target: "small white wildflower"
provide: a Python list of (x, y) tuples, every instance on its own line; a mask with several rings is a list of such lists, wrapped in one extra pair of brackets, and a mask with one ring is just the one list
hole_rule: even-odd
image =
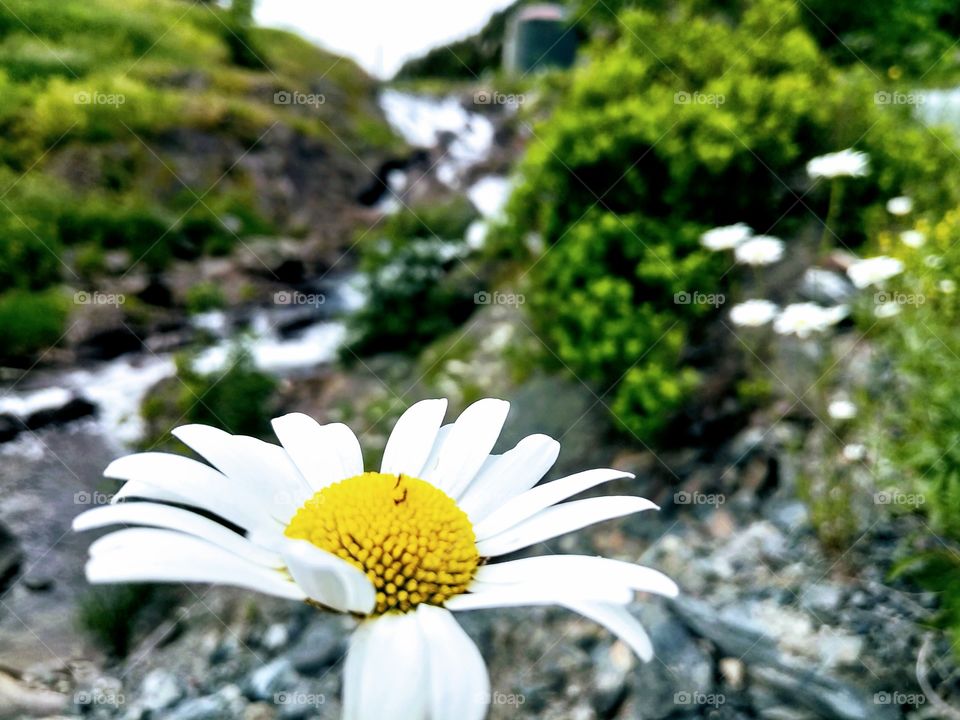
[(949, 279), (944, 279), (938, 282), (938, 287), (940, 291), (946, 294), (951, 294), (955, 292), (956, 288), (956, 284), (953, 280)]
[(898, 216), (903, 216), (909, 214), (913, 209), (913, 203), (912, 199), (906, 196), (899, 196), (889, 199), (886, 205), (886, 208), (889, 213)]
[(774, 322), (774, 329), (778, 334), (787, 335), (793, 334), (802, 339), (809, 337), (814, 332), (821, 332), (838, 323), (849, 313), (848, 307), (842, 305), (827, 308), (811, 302), (790, 304), (779, 314)]
[(812, 179), (823, 178), (832, 178), (844, 176), (853, 177), (859, 177), (866, 176), (869, 172), (869, 156), (863, 152), (847, 149), (842, 151), (815, 157), (808, 162), (806, 167), (808, 174)]
[(708, 249), (715, 251), (727, 250), (732, 249), (752, 236), (753, 232), (751, 228), (744, 223), (738, 223), (733, 225), (714, 228), (704, 233), (700, 239), (701, 244)]
[(760, 235), (746, 240), (734, 248), (735, 259), (742, 264), (757, 266), (772, 264), (779, 261), (783, 255), (784, 245), (783, 241), (775, 237)]
[(882, 282), (903, 272), (904, 266), (900, 260), (884, 256), (877, 257), (860, 260), (852, 264), (847, 270), (848, 277), (855, 286), (860, 289)]
[(777, 314), (779, 310), (777, 305), (767, 300), (759, 299), (751, 299), (732, 307), (730, 313), (731, 320), (735, 325), (747, 327), (758, 327), (769, 323)]
[(835, 399), (828, 404), (828, 413), (830, 417), (836, 420), (849, 420), (855, 417), (857, 413), (857, 408), (854, 403), (846, 399)]
[(904, 245), (913, 248), (918, 248), (924, 245), (926, 241), (926, 237), (925, 233), (915, 230), (908, 230), (900, 233), (900, 238)]
[(855, 443), (844, 446), (842, 453), (845, 459), (851, 462), (855, 462), (863, 460), (866, 456), (866, 449), (864, 445), (859, 443)]

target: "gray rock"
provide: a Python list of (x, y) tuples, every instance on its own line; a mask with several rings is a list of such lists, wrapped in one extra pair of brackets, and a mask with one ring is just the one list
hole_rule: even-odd
[(262, 641), (263, 646), (270, 650), (278, 650), (286, 646), (289, 640), (289, 633), (285, 624), (281, 623), (274, 623), (268, 627), (263, 636)]
[(805, 607), (809, 608), (815, 612), (824, 613), (836, 611), (839, 607), (843, 598), (843, 590), (836, 585), (824, 582), (805, 588), (800, 596), (801, 604)]
[(273, 700), (276, 694), (289, 690), (295, 686), (298, 679), (291, 661), (284, 657), (280, 657), (253, 671), (248, 677), (244, 687), (248, 696), (255, 700)]
[(809, 510), (804, 502), (797, 500), (773, 502), (764, 510), (766, 514), (782, 531), (793, 534), (809, 526)]
[(809, 268), (805, 272), (800, 285), (800, 293), (810, 300), (825, 305), (831, 306), (850, 302), (856, 293), (856, 289), (848, 279), (839, 273), (819, 268)]
[(595, 668), (592, 692), (592, 704), (599, 717), (613, 717), (628, 693), (630, 672), (635, 663), (631, 652), (623, 643), (602, 644), (593, 652), (593, 663)]
[(346, 650), (346, 635), (336, 623), (321, 620), (311, 623), (292, 648), (286, 655), (297, 672), (310, 675), (322, 672), (340, 659)]
[(227, 685), (212, 695), (193, 698), (182, 703), (165, 716), (165, 720), (232, 720), (242, 716), (247, 705), (237, 685)]
[(650, 662), (639, 665), (634, 675), (634, 693), (644, 699), (641, 710), (644, 720), (659, 720), (684, 710), (683, 705), (702, 705), (713, 696), (713, 684), (714, 670), (712, 660), (680, 621), (660, 604), (646, 603), (640, 606), (639, 618), (647, 630), (656, 651), (656, 658)]
[(177, 677), (171, 672), (160, 667), (147, 673), (141, 684), (139, 701), (143, 708), (151, 711), (162, 710), (172, 706), (183, 696), (183, 688)]
[(695, 633), (710, 640), (725, 654), (741, 658), (746, 663), (751, 681), (765, 686), (790, 709), (811, 711), (816, 717), (828, 720), (884, 720), (897, 718), (898, 714), (891, 707), (874, 704), (869, 690), (855, 687), (836, 679), (833, 673), (827, 674), (818, 670), (815, 666), (784, 655), (778, 649), (776, 641), (755, 624), (746, 612), (718, 612), (702, 601), (681, 597), (672, 602), (672, 608)]

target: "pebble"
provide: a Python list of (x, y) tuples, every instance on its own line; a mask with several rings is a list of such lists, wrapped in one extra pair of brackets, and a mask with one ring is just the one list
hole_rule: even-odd
[(139, 701), (143, 708), (150, 711), (162, 710), (172, 706), (183, 696), (183, 689), (177, 677), (171, 672), (161, 668), (157, 668), (148, 672), (141, 683)]

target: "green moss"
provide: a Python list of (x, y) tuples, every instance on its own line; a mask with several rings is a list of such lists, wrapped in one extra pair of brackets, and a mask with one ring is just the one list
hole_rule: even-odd
[(69, 306), (67, 295), (60, 288), (52, 288), (41, 292), (31, 292), (24, 290), (12, 290), (0, 295), (0, 360), (20, 362), (56, 344), (65, 332)]

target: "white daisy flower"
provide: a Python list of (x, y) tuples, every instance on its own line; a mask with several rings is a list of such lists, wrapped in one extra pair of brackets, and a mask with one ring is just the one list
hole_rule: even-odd
[(954, 280), (948, 279), (939, 280), (938, 287), (940, 291), (946, 294), (953, 294), (956, 290), (956, 284)]
[(812, 179), (823, 178), (832, 178), (844, 176), (855, 177), (866, 176), (869, 172), (869, 157), (866, 153), (855, 151), (851, 148), (842, 151), (815, 157), (808, 162), (806, 167), (808, 174)]
[(875, 257), (856, 261), (848, 267), (847, 274), (853, 284), (860, 289), (880, 283), (903, 272), (904, 267), (902, 261), (886, 256)]
[(839, 398), (830, 402), (828, 406), (828, 413), (830, 417), (836, 420), (849, 420), (854, 418), (857, 413), (857, 408), (854, 403), (846, 399)]
[(714, 228), (704, 233), (700, 239), (702, 245), (708, 249), (715, 251), (727, 250), (732, 249), (752, 236), (753, 232), (751, 228), (742, 222), (733, 225)]
[(758, 327), (769, 323), (777, 314), (779, 310), (777, 305), (767, 300), (761, 299), (751, 299), (732, 307), (730, 313), (731, 320), (735, 325), (747, 327)]
[(793, 334), (802, 339), (809, 337), (813, 332), (822, 332), (841, 321), (849, 312), (848, 308), (843, 305), (827, 308), (811, 302), (806, 302), (787, 305), (774, 321), (774, 329), (778, 334), (787, 335)]
[(909, 247), (914, 248), (918, 248), (924, 245), (926, 241), (926, 236), (924, 232), (913, 230), (901, 231), (900, 238), (903, 243)]
[(899, 196), (889, 199), (886, 204), (886, 208), (889, 213), (898, 216), (903, 216), (909, 214), (913, 208), (913, 202), (911, 198), (906, 196)]
[[(488, 674), (478, 649), (454, 619), (451, 611), (557, 603), (607, 627), (646, 661), (654, 656), (648, 635), (627, 608), (637, 591), (676, 596), (676, 583), (656, 570), (602, 557), (552, 555), (497, 562), (497, 558), (605, 520), (657, 508), (646, 498), (611, 496), (561, 502), (589, 489), (632, 474), (610, 469), (589, 470), (537, 486), (558, 456), (560, 443), (544, 435), (530, 435), (503, 455), (490, 455), (510, 408), (507, 402), (487, 398), (468, 407), (453, 424), (443, 425), (447, 400), (427, 400), (411, 406), (398, 421), (386, 445), (379, 472), (365, 472), (359, 442), (346, 424), (321, 425), (303, 414), (291, 414), (272, 420), (282, 447), (198, 424), (179, 427), (173, 434), (205, 458), (211, 466), (178, 455), (150, 452), (126, 456), (111, 463), (104, 475), (126, 481), (110, 505), (91, 510), (74, 519), (74, 530), (84, 530), (117, 524), (139, 526), (110, 533), (92, 543), (85, 575), (93, 583), (162, 582), (207, 582), (236, 586), (358, 616), (359, 625), (351, 640), (344, 671), (344, 717), (361, 720), (424, 718), (435, 720), (481, 720), (491, 695)], [(243, 530), (238, 532), (200, 513), (212, 514)]]
[(735, 258), (739, 263), (756, 266), (772, 264), (779, 261), (783, 255), (784, 245), (783, 240), (770, 236), (759, 235), (751, 238), (734, 247)]

